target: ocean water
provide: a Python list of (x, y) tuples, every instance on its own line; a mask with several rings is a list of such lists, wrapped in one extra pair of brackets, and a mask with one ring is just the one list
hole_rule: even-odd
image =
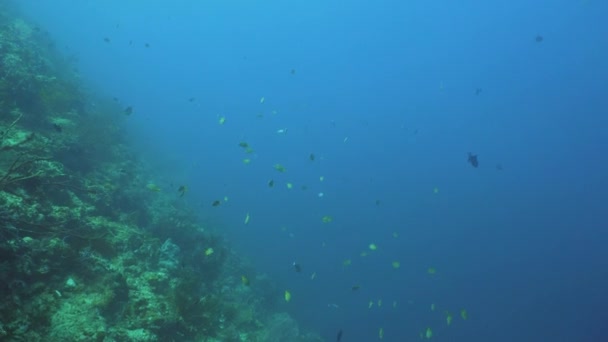
[[(605, 341), (608, 300), (608, 214), (606, 196), (608, 192), (608, 25), (605, 21), (608, 3), (593, 0), (519, 1), (275, 1), (116, 1), (20, 0), (22, 9), (54, 38), (57, 48), (74, 60), (84, 81), (95, 91), (134, 109), (126, 127), (131, 141), (166, 177), (152, 180), (162, 185), (185, 184), (189, 189), (186, 199), (206, 223), (221, 231), (236, 250), (293, 297), (281, 306), (303, 326), (334, 342), (340, 329), (343, 341), (378, 341), (407, 341), (425, 339), (428, 330), (436, 341)], [(467, 162), (469, 152), (478, 157), (478, 168)], [(245, 141), (253, 151), (248, 154), (240, 144)], [(286, 173), (275, 170), (276, 163), (286, 167)]]

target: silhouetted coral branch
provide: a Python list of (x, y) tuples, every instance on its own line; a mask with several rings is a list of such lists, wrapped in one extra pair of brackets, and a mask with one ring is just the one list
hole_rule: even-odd
[(47, 158), (43, 158), (35, 157), (24, 160), (23, 161), (25, 154), (20, 154), (12, 163), (2, 176), (0, 176), (0, 189), (2, 189), (9, 185), (26, 180), (41, 176), (43, 173), (43, 171), (32, 172), (29, 168), (25, 173), (20, 172), (39, 161), (49, 160)]

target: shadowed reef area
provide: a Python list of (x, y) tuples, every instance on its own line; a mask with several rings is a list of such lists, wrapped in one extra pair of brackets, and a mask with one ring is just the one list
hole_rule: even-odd
[(55, 49), (52, 40), (44, 29), (33, 26), (4, 4), (0, 6), (0, 341), (321, 341), (317, 336), (300, 332), (296, 323), (288, 314), (279, 312), (275, 301), (282, 297), (269, 278), (257, 274), (222, 238), (217, 227), (203, 226), (193, 211), (174, 193), (157, 192), (146, 180), (162, 178), (130, 147), (124, 131), (125, 110), (110, 100), (100, 99), (85, 89), (71, 63)]

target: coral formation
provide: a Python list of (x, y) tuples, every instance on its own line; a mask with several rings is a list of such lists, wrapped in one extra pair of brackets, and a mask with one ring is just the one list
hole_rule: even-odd
[[(96, 99), (97, 106), (90, 108), (85, 105), (93, 95), (84, 91), (69, 62), (53, 49), (53, 43), (43, 30), (30, 26), (3, 2), (0, 6), (0, 287), (0, 340), (12, 341), (318, 341), (317, 337), (300, 333), (296, 323), (286, 314), (276, 314), (266, 295), (279, 293), (267, 282), (259, 282), (255, 288), (241, 283), (241, 274), (254, 274), (212, 227), (202, 227), (192, 210), (176, 204), (179, 197), (147, 190), (145, 179), (162, 178), (135, 155), (124, 138), (122, 123), (125, 117), (111, 100)], [(214, 254), (205, 253), (211, 247)]]

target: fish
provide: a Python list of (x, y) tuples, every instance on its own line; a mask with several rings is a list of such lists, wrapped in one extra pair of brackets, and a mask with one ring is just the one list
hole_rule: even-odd
[(544, 38), (544, 37), (540, 35), (536, 35), (535, 40), (535, 42), (539, 43), (543, 42)]
[(216, 200), (212, 202), (212, 206), (215, 207), (219, 206), (221, 203), (221, 201), (220, 200)]
[(468, 155), (468, 162), (475, 168), (477, 168), (479, 164), (478, 160), (478, 156), (473, 154), (469, 152)]
[(340, 329), (337, 334), (336, 340), (337, 342), (341, 341), (342, 335), (343, 335), (343, 331), (344, 330)]
[(352, 291), (358, 291), (360, 289), (360, 285), (353, 285), (351, 288)]
[(244, 275), (243, 275), (241, 277), (241, 283), (246, 286), (249, 286), (250, 284), (249, 278)]
[(476, 88), (475, 93), (475, 95), (477, 95), (481, 94), (482, 90), (481, 88)]
[(61, 130), (63, 130), (61, 125), (54, 123), (52, 125), (55, 130), (56, 131), (60, 133), (63, 131)]
[(103, 42), (110, 43), (111, 39), (110, 41), (110, 38), (106, 37), (103, 39), (105, 41)]
[(126, 115), (131, 115), (133, 113), (133, 109), (130, 105), (129, 107), (125, 108), (124, 113)]
[(271, 189), (274, 185), (274, 179), (273, 181), (272, 179), (268, 181), (268, 187), (271, 187)]
[(294, 269), (297, 273), (300, 273), (301, 271), (301, 266), (297, 263), (294, 261), (292, 265), (293, 265)]
[(315, 156), (312, 152), (309, 156), (310, 161), (314, 161), (315, 160)]
[(183, 185), (181, 185), (178, 189), (177, 191), (180, 193), (180, 197), (183, 197), (188, 190), (187, 186)]

